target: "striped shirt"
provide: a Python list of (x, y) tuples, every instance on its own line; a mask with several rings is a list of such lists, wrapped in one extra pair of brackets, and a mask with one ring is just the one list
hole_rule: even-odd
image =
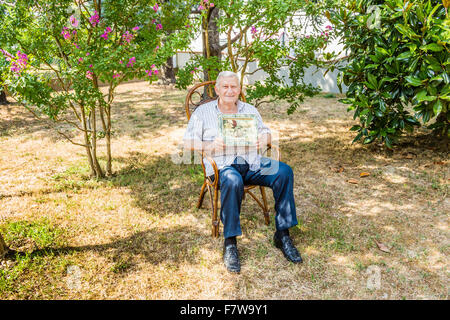
[[(209, 141), (213, 141), (219, 133), (219, 123), (218, 119), (221, 112), (218, 107), (218, 99), (212, 101), (199, 106), (192, 114), (187, 126), (183, 139), (192, 141), (194, 144)], [(237, 156), (242, 157), (249, 165), (250, 170), (255, 171), (259, 169), (261, 157), (255, 148), (251, 149), (239, 148), (226, 148), (226, 152), (220, 155), (216, 155), (212, 157), (216, 163), (219, 170), (226, 166), (231, 165)], [(271, 133), (270, 129), (263, 123), (261, 116), (255, 107), (239, 100), (237, 103), (238, 110), (237, 114), (255, 114), (257, 121), (258, 136), (267, 133)], [(205, 157), (203, 160), (205, 165), (206, 175), (211, 177), (214, 173), (213, 167)]]

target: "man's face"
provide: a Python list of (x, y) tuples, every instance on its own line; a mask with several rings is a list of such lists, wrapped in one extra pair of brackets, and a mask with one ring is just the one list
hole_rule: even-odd
[(225, 103), (236, 103), (239, 98), (240, 92), (240, 87), (238, 79), (234, 77), (223, 77), (220, 81), (219, 86), (215, 86), (215, 91), (221, 101)]

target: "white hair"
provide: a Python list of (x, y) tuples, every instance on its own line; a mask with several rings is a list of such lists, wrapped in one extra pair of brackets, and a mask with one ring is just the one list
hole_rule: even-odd
[(221, 79), (225, 77), (235, 77), (238, 81), (238, 83), (240, 83), (240, 79), (238, 74), (234, 72), (230, 71), (223, 71), (219, 73), (216, 80), (216, 86), (219, 86), (220, 82)]

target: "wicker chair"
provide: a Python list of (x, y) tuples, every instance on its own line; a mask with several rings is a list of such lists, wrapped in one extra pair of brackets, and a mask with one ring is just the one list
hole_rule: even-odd
[[(219, 227), (220, 221), (218, 213), (219, 185), (219, 171), (215, 162), (211, 157), (202, 153), (201, 157), (204, 180), (200, 193), (199, 199), (197, 204), (197, 208), (201, 208), (207, 189), (209, 192), (212, 209), (212, 237), (219, 237)], [(198, 84), (191, 88), (188, 93), (185, 100), (185, 108), (188, 122), (193, 111), (200, 105), (217, 99), (215, 95), (214, 87), (215, 81), (206, 81)], [(257, 203), (262, 208), (266, 225), (270, 223), (269, 216), (269, 212), (265, 190), (264, 186), (252, 185), (244, 185), (244, 200), (245, 198), (245, 194), (249, 194)], [(214, 170), (214, 182), (206, 175), (205, 166), (202, 159), (205, 158), (211, 163)], [(271, 152), (275, 152), (275, 158), (280, 162), (280, 154), (279, 149), (269, 144), (264, 152), (264, 154), (271, 150)], [(256, 197), (256, 196), (251, 190), (258, 187), (260, 189), (262, 201)], [(240, 100), (246, 102), (245, 97), (241, 91)]]

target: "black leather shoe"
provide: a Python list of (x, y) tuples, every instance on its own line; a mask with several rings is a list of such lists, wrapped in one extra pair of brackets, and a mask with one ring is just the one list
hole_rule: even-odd
[(224, 264), (229, 272), (238, 273), (240, 272), (240, 264), (237, 246), (234, 244), (230, 244), (226, 246), (224, 246), (223, 255)]
[(300, 254), (293, 244), (291, 238), (287, 235), (279, 236), (275, 232), (274, 239), (275, 246), (281, 250), (286, 258), (288, 260), (294, 263), (302, 263), (303, 261), (300, 255)]

